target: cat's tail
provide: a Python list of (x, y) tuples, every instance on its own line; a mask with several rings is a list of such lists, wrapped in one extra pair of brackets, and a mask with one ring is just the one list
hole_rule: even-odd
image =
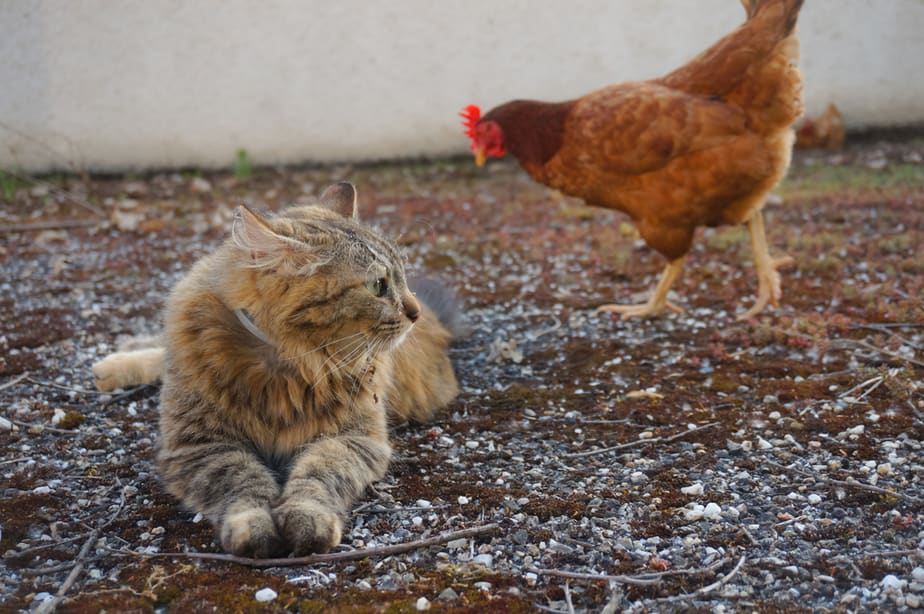
[(428, 277), (424, 277), (409, 282), (410, 289), (415, 295), (417, 299), (426, 305), (444, 327), (449, 331), (453, 338), (461, 338), (468, 334), (469, 329), (461, 310), (458, 299), (452, 289), (438, 280)]
[(165, 352), (161, 337), (132, 337), (119, 344), (119, 351), (111, 354), (94, 364), (92, 368), (97, 388), (102, 391), (110, 391), (114, 389), (154, 383), (161, 379), (164, 371)]

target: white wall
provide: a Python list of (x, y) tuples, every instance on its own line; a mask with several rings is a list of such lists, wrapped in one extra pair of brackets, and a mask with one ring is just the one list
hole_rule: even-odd
[[(0, 0), (0, 166), (33, 171), (72, 167), (105, 170), (135, 168), (230, 165), (238, 148), (246, 148), (256, 163), (353, 160), (459, 153), (467, 150), (455, 114), (470, 101), (486, 108), (516, 96), (563, 100), (610, 82), (655, 76), (677, 66), (741, 21), (744, 13), (736, 0), (402, 0), (387, 2), (363, 0)], [(807, 0), (800, 21), (808, 110), (815, 113), (835, 99), (852, 126), (923, 123), (924, 111), (924, 0)]]

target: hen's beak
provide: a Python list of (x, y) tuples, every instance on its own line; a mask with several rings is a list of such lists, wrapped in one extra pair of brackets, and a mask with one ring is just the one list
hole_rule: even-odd
[(474, 153), (476, 166), (480, 167), (484, 166), (486, 160), (486, 156), (484, 148), (477, 148)]

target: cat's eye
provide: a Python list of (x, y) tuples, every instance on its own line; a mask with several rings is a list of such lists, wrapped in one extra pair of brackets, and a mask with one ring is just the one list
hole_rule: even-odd
[(373, 281), (369, 285), (369, 289), (375, 296), (380, 298), (385, 297), (388, 292), (389, 287), (387, 279), (384, 276)]

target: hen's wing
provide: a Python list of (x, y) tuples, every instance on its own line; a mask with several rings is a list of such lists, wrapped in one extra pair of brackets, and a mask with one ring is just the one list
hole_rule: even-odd
[(747, 132), (745, 113), (719, 101), (678, 91), (652, 82), (639, 82), (615, 85), (594, 92), (578, 100), (567, 120), (563, 145), (555, 157), (586, 168), (591, 167), (604, 174), (638, 175), (662, 168), (675, 158), (728, 143)]

